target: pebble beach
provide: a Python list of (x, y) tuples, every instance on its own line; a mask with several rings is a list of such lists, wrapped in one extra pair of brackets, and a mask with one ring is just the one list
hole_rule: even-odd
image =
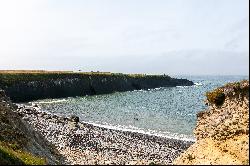
[(36, 106), (31, 106), (20, 104), (18, 106), (17, 113), (37, 131), (41, 133), (47, 140), (55, 146), (58, 151), (63, 157), (63, 164), (67, 164), (74, 165), (78, 164), (91, 165), (135, 165), (142, 165), (156, 164), (167, 165), (172, 164), (173, 160), (178, 157), (181, 153), (194, 143), (194, 142), (155, 136), (139, 133), (127, 131), (123, 131), (105, 128), (79, 121), (79, 118), (75, 116), (67, 117), (59, 116), (44, 112)]

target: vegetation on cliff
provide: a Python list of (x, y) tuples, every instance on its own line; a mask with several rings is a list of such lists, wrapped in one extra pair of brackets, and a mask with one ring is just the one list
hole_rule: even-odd
[(232, 98), (233, 97), (242, 97), (246, 96), (249, 92), (249, 84), (247, 80), (244, 80), (240, 82), (230, 83), (229, 83), (222, 87), (220, 87), (210, 92), (207, 92), (206, 95), (207, 99), (210, 104), (214, 104), (218, 107), (222, 105), (223, 105), (224, 101), (225, 101), (226, 97)]
[(21, 165), (25, 164), (30, 165), (37, 165), (54, 164), (60, 161), (55, 157), (57, 153), (48, 142), (45, 141), (40, 134), (34, 131), (32, 127), (31, 127), (19, 117), (19, 115), (12, 110), (16, 108), (16, 106), (10, 102), (9, 98), (5, 96), (4, 91), (0, 90), (0, 165)]
[(136, 74), (124, 74), (120, 73), (100, 72), (80, 72), (60, 71), (39, 71), (41, 70), (35, 71), (7, 71), (0, 70), (0, 84), (10, 86), (16, 83), (26, 81), (41, 81), (54, 79), (75, 78), (88, 78), (92, 76), (93, 77), (108, 77), (124, 79), (124, 78), (131, 79), (152, 78), (157, 79), (162, 78), (171, 80), (170, 79), (172, 78), (166, 75), (156, 75)]
[(147, 89), (162, 87), (166, 87), (183, 86), (193, 85), (193, 82), (186, 79), (178, 79), (172, 78), (166, 75), (156, 75), (134, 74), (128, 74), (101, 72), (62, 72), (32, 71), (0, 71), (0, 88), (6, 91), (6, 94), (10, 97), (12, 101), (17, 102), (23, 102), (40, 99), (49, 98), (56, 98), (71, 97), (89, 95), (107, 94), (108, 93), (128, 91), (132, 90)]
[(179, 157), (175, 160), (174, 164), (189, 164), (193, 165), (202, 164), (249, 164), (249, 81), (243, 79), (243, 81), (234, 83), (230, 83), (222, 87), (218, 88), (211, 92), (207, 92), (207, 99), (209, 103), (209, 109), (205, 111), (199, 112), (197, 115), (197, 124), (194, 132), (197, 142), (193, 145), (185, 152)]
[(20, 147), (16, 144), (14, 144), (8, 143), (4, 141), (0, 141), (0, 165), (46, 165), (47, 163), (45, 159), (43, 158), (38, 157), (19, 148)]

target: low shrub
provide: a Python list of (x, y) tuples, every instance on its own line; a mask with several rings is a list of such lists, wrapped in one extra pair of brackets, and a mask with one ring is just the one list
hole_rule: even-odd
[(215, 106), (219, 106), (223, 105), (224, 101), (225, 101), (225, 97), (226, 97), (224, 93), (223, 89), (218, 88), (218, 89), (215, 90), (211, 92), (207, 92), (206, 94), (207, 100), (211, 103), (217, 105)]

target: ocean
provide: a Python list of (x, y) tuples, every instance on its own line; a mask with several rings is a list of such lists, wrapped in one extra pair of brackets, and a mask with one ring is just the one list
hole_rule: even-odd
[(207, 109), (204, 101), (206, 92), (218, 87), (222, 86), (229, 82), (239, 81), (245, 79), (249, 79), (248, 76), (172, 76), (176, 78), (185, 78), (192, 81), (196, 84), (192, 86), (164, 87), (145, 90), (139, 90), (124, 92), (118, 92), (110, 94), (101, 95), (59, 99), (48, 99), (29, 102), (32, 104), (36, 104), (44, 111), (62, 116), (67, 116), (74, 115), (79, 116), (80, 120), (81, 121), (98, 126), (104, 127), (117, 130), (131, 131), (170, 138), (191, 141), (196, 141), (193, 133), (196, 123), (196, 116), (197, 112)]

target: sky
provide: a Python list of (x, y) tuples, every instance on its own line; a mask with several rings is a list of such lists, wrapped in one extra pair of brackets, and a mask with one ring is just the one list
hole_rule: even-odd
[(106, 71), (128, 73), (165, 74), (174, 75), (249, 75), (249, 0), (243, 0), (21, 0), (0, 0), (0, 69), (26, 69), (59, 70)]

